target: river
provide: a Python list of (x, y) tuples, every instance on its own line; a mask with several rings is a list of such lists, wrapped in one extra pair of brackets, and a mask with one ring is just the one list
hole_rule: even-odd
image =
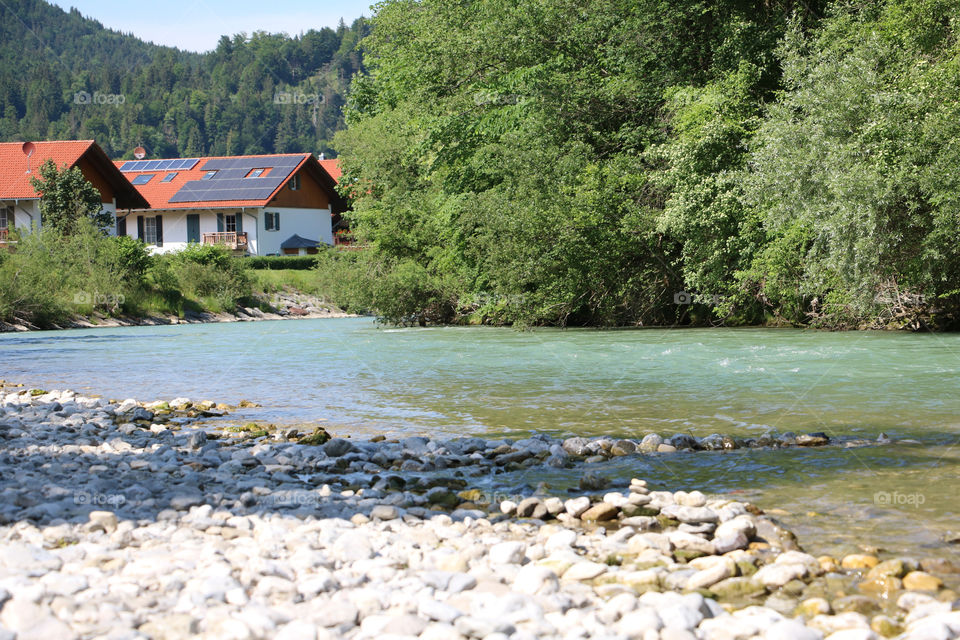
[[(841, 553), (865, 544), (916, 556), (952, 554), (941, 538), (957, 528), (960, 417), (960, 335), (871, 332), (831, 333), (785, 329), (515, 330), (483, 327), (391, 328), (361, 318), (114, 328), (0, 335), (0, 377), (40, 388), (63, 388), (115, 398), (253, 400), (265, 406), (232, 417), (294, 423), (320, 421), (335, 435), (474, 435), (515, 438), (542, 431), (554, 435), (607, 435), (640, 438), (646, 433), (751, 436), (768, 433), (823, 431), (834, 437), (876, 439), (880, 433), (921, 443), (870, 447), (706, 452), (623, 458), (600, 465), (599, 473), (623, 480), (636, 475), (668, 489), (703, 488), (744, 497), (779, 514), (809, 552)], [(529, 486), (545, 480), (555, 487), (575, 486), (582, 467), (574, 472), (542, 469), (499, 481)]]

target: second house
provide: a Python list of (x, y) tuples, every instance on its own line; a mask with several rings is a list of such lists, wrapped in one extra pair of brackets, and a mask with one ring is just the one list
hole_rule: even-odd
[(337, 193), (335, 179), (311, 153), (121, 161), (114, 162), (149, 204), (149, 208), (117, 213), (117, 234), (138, 237), (158, 252), (178, 251), (191, 242), (224, 245), (238, 254), (267, 255), (314, 252), (319, 245), (334, 243), (332, 228), (345, 208), (343, 201)]

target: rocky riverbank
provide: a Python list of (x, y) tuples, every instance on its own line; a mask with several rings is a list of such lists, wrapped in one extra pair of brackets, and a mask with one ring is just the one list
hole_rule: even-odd
[(79, 315), (64, 323), (47, 327), (38, 327), (28, 322), (17, 322), (7, 323), (0, 321), (0, 332), (18, 332), (39, 330), (134, 326), (148, 326), (228, 322), (245, 322), (267, 320), (356, 317), (356, 315), (347, 313), (316, 296), (295, 292), (282, 292), (262, 296), (266, 311), (256, 307), (239, 307), (232, 313), (219, 313), (185, 310), (183, 317), (171, 314), (158, 314), (143, 316), (133, 316), (125, 315), (113, 316), (101, 314), (90, 316)]
[[(839, 558), (807, 555), (789, 531), (754, 505), (697, 491), (674, 491), (649, 479), (634, 479), (628, 486), (606, 487), (603, 478), (584, 471), (595, 456), (670, 455), (670, 448), (706, 449), (714, 439), (639, 441), (530, 438), (526, 440), (334, 438), (321, 429), (203, 422), (232, 408), (183, 398), (150, 404), (6, 387), (0, 398), (0, 638), (364, 638), (615, 638), (651, 640), (815, 639), (850, 640), (865, 638), (944, 639), (960, 637), (960, 611), (955, 611), (960, 568), (948, 559), (893, 557), (867, 552)], [(505, 499), (474, 487), (472, 480), (511, 466), (542, 465), (574, 469), (585, 480), (574, 494), (552, 496), (549, 488)], [(832, 446), (817, 434), (783, 435), (766, 442), (731, 441), (735, 446)]]

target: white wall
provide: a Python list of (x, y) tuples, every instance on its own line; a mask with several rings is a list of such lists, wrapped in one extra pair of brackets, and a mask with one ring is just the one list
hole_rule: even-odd
[[(313, 240), (332, 245), (333, 239), (330, 209), (311, 209), (301, 208), (267, 207), (260, 214), (257, 228), (260, 242), (260, 255), (281, 254), (281, 243), (295, 234), (307, 239)], [(264, 212), (279, 213), (280, 222), (279, 230), (266, 231), (265, 226), (266, 217)]]
[[(294, 234), (312, 240), (333, 244), (330, 209), (307, 209), (270, 207), (265, 210), (257, 208), (247, 209), (242, 213), (242, 230), (248, 234), (248, 252), (253, 255), (281, 254), (280, 244)], [(163, 247), (149, 247), (153, 253), (167, 253), (181, 250), (187, 246), (187, 213), (198, 213), (200, 217), (200, 234), (218, 232), (216, 211), (167, 211), (162, 212), (163, 223)], [(137, 238), (137, 215), (156, 216), (160, 212), (134, 212), (127, 216), (127, 235)], [(265, 211), (280, 213), (280, 231), (266, 231), (265, 226)], [(225, 210), (221, 213), (241, 213), (237, 211)]]
[[(39, 203), (39, 199), (33, 199), (29, 200), (4, 200), (0, 201), (0, 206), (10, 206), (14, 208), (14, 219), (13, 224), (8, 223), (10, 228), (15, 227), (22, 230), (29, 230), (31, 226), (42, 227), (42, 223)], [(103, 211), (107, 211), (112, 215), (116, 215), (116, 206), (114, 202), (108, 202), (103, 205)], [(115, 233), (115, 226), (108, 230), (111, 234)]]
[[(163, 245), (159, 247), (153, 245), (149, 247), (152, 253), (169, 253), (183, 250), (187, 245), (187, 214), (199, 214), (200, 238), (202, 243), (203, 233), (213, 233), (218, 231), (217, 218), (217, 211), (211, 211), (167, 210), (162, 212), (158, 211), (150, 212), (135, 212), (126, 217), (126, 235), (136, 238), (138, 229), (137, 220), (138, 216), (150, 217), (162, 215), (163, 234)], [(243, 217), (242, 230), (247, 232), (248, 240), (248, 251), (256, 255), (256, 236), (255, 229), (258, 211), (248, 209)], [(239, 214), (239, 211), (223, 210), (223, 214)]]
[(8, 220), (8, 229), (17, 228), (21, 230), (29, 230), (32, 225), (40, 226), (39, 204), (39, 200), (0, 200), (0, 206), (5, 207), (12, 207), (14, 212), (13, 220)]

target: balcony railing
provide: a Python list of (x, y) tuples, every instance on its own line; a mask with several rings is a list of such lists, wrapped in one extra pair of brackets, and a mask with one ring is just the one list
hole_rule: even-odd
[(246, 249), (248, 244), (247, 232), (212, 232), (212, 233), (202, 233), (202, 243), (206, 244), (223, 245), (232, 250)]

